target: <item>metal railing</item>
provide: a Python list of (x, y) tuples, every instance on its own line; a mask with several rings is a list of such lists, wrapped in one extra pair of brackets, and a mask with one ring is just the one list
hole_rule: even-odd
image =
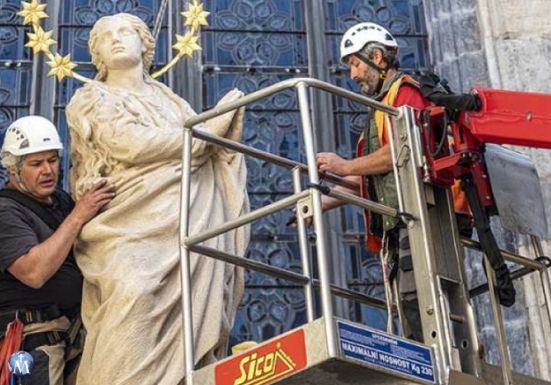
[[(185, 122), (182, 155), (182, 191), (180, 207), (180, 249), (185, 362), (186, 384), (191, 385), (194, 362), (190, 267), (189, 262), (190, 253), (195, 252), (224, 261), (289, 280), (303, 285), (305, 290), (305, 304), (308, 321), (314, 320), (313, 301), (313, 286), (319, 287), (321, 300), (321, 314), (324, 319), (328, 355), (335, 357), (337, 351), (331, 294), (337, 295), (381, 308), (386, 308), (386, 302), (346, 288), (339, 287), (330, 283), (326, 248), (324, 236), (325, 231), (322, 216), (320, 179), (317, 167), (312, 124), (310, 116), (307, 88), (311, 87), (323, 90), (395, 116), (399, 113), (398, 109), (316, 79), (298, 78), (284, 81), (192, 117)], [(207, 141), (293, 170), (294, 194), (283, 199), (248, 213), (202, 234), (190, 236), (189, 231), (190, 186), (191, 176), (191, 149), (193, 137)], [(302, 126), (307, 165), (303, 164), (214, 135), (193, 128), (193, 126), (271, 95), (292, 88), (296, 89)], [(308, 255), (306, 231), (303, 217), (297, 211), (297, 228), (303, 268), (303, 274), (285, 270), (260, 262), (247, 259), (207, 247), (199, 245), (201, 242), (285, 208), (298, 206), (298, 201), (309, 198), (312, 210), (314, 230), (318, 235), (316, 239), (316, 251), (319, 280), (313, 279)], [(324, 188), (324, 192), (348, 203), (355, 204), (378, 213), (396, 217), (398, 213), (396, 209), (343, 192)], [(356, 190), (358, 186), (334, 175), (326, 175), (325, 180)], [(307, 189), (303, 191), (300, 185), (300, 173), (307, 173), (309, 182)]]
[[(314, 320), (313, 288), (319, 288), (321, 300), (321, 315), (324, 319), (328, 354), (334, 357), (337, 351), (331, 294), (386, 310), (386, 301), (329, 283), (328, 260), (324, 236), (325, 232), (322, 218), (321, 195), (324, 194), (382, 215), (405, 218), (408, 214), (398, 210), (358, 196), (321, 185), (316, 162), (313, 132), (309, 109), (308, 87), (319, 89), (387, 113), (396, 117), (401, 113), (398, 109), (316, 79), (297, 78), (283, 81), (192, 117), (186, 121), (183, 137), (180, 218), (180, 249), (186, 385), (193, 385), (194, 362), (190, 267), (189, 262), (190, 253), (194, 252), (229, 263), (290, 281), (304, 287), (307, 322)], [(257, 209), (200, 234), (189, 235), (189, 221), (192, 137), (202, 140), (284, 167), (292, 171), (294, 190), (293, 194), (280, 200)], [(307, 165), (193, 128), (196, 125), (274, 94), (294, 87), (297, 93)], [(200, 243), (270, 214), (294, 206), (297, 210), (297, 228), (299, 248), (303, 270), (302, 274), (200, 245)], [(539, 271), (544, 285), (545, 300), (550, 323), (551, 317), (550, 303), (551, 289), (549, 282), (548, 264), (513, 254), (502, 250), (505, 259), (523, 266), (522, 276), (533, 271)], [(309, 256), (305, 221), (299, 210), (304, 199), (308, 201), (307, 205), (312, 211), (314, 230), (316, 234), (316, 250), (319, 279), (314, 279)], [(324, 180), (357, 191), (358, 185), (335, 175), (325, 173)], [(465, 247), (480, 250), (478, 242), (464, 238), (460, 240)], [(503, 336), (503, 327), (500, 313), (497, 309), (494, 292), (493, 313), (499, 318), (501, 336)], [(488, 284), (471, 290), (471, 297), (488, 291)], [(301, 174), (307, 174), (309, 183), (305, 190), (301, 185)], [(504, 376), (509, 376), (511, 372), (508, 360), (504, 360)], [(499, 338), (501, 353), (507, 354), (504, 338)], [(538, 256), (542, 256), (541, 245), (532, 238)], [(489, 273), (489, 282), (492, 287), (493, 277)], [(395, 165), (398, 155), (392, 153)]]
[[(513, 378), (513, 373), (510, 354), (508, 347), (502, 311), (498, 300), (499, 296), (497, 291), (495, 274), (491, 267), (488, 257), (483, 254), (483, 260), (487, 277), (487, 283), (476, 287), (469, 291), (471, 298), (482, 294), (486, 292), (490, 292), (490, 301), (496, 333), (496, 338), (501, 361), (501, 367), (503, 379), (506, 385), (511, 385), (514, 383)], [(539, 238), (531, 235), (530, 238), (536, 259), (530, 259), (510, 252), (505, 250), (500, 250), (505, 260), (523, 267), (512, 271), (511, 272), (511, 280), (517, 280), (533, 272), (539, 272), (540, 280), (544, 297), (544, 305), (546, 310), (547, 320), (551, 326), (551, 278), (549, 274), (549, 268), (551, 265), (551, 260), (547, 257), (543, 257), (543, 252)], [(461, 243), (466, 247), (483, 253), (480, 243), (467, 238), (462, 238)]]

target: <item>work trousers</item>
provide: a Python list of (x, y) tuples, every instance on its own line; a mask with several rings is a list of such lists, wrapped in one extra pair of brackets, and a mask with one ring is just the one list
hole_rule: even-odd
[[(45, 344), (28, 351), (34, 359), (34, 366), (30, 375), (20, 378), (18, 384), (25, 385), (74, 385), (76, 382), (76, 372), (82, 349), (81, 345), (82, 341), (77, 337), (77, 342), (68, 349), (66, 339), (52, 345)], [(24, 328), (23, 333), (23, 337), (37, 333), (50, 332), (56, 331), (64, 333), (68, 333), (71, 323), (67, 317), (64, 316), (47, 322), (27, 324)]]

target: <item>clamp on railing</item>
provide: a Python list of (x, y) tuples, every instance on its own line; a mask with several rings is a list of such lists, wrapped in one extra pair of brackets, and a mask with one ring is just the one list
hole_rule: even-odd
[(325, 195), (329, 195), (331, 192), (331, 188), (328, 186), (324, 184), (320, 183), (309, 183), (305, 186), (308, 188), (313, 188), (319, 191), (323, 194)]

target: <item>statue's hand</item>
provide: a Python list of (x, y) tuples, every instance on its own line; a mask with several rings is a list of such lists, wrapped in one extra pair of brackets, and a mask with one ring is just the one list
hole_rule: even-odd
[[(227, 137), (231, 135), (231, 132), (227, 132), (230, 128), (231, 124), (237, 110), (233, 110), (215, 118), (208, 121), (207, 124), (212, 130), (216, 134), (220, 136)], [(237, 88), (234, 88), (221, 98), (219, 102), (217, 103), (217, 107), (231, 102), (237, 100), (245, 94)]]
[[(230, 126), (226, 134), (226, 137), (231, 140), (240, 142), (242, 139), (242, 133), (245, 107), (241, 107), (237, 110), (234, 110), (232, 119), (230, 123)], [(236, 100), (244, 96), (244, 92), (236, 88), (227, 93), (221, 100), (221, 101), (228, 97), (228, 102), (231, 101)]]
[(235, 88), (231, 90), (221, 98), (217, 104), (218, 105), (220, 105), (228, 103), (238, 99), (245, 95), (244, 94), (241, 90), (237, 89), (239, 88)]

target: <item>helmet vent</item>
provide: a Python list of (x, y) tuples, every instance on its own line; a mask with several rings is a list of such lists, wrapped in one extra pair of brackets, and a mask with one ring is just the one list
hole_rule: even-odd
[(52, 140), (49, 138), (44, 138), (43, 140), (44, 142), (48, 142)]
[(344, 44), (345, 47), (347, 48), (353, 45), (352, 41), (351, 40), (347, 40)]
[(29, 141), (30, 140), (27, 139), (23, 140), (20, 144), (19, 149), (21, 149), (28, 148), (29, 146)]

